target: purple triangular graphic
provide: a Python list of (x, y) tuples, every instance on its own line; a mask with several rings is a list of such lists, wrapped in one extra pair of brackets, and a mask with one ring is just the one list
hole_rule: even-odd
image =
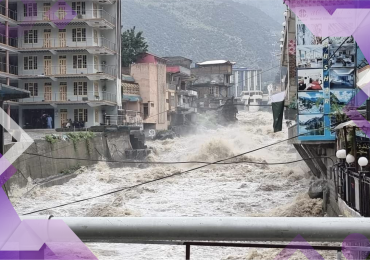
[(306, 257), (309, 260), (325, 260), (318, 252), (314, 250), (310, 244), (300, 235), (297, 235), (287, 246), (287, 247), (292, 246), (296, 246), (298, 245), (307, 247), (309, 249), (297, 249), (285, 248), (273, 259), (276, 260), (287, 260), (298, 250), (302, 252)]

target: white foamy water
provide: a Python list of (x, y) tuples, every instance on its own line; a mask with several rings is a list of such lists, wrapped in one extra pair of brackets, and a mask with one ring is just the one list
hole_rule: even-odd
[[(321, 201), (309, 199), (302, 194), (307, 191), (309, 180), (304, 178), (304, 174), (297, 164), (270, 166), (246, 164), (210, 166), (178, 176), (145, 185), (135, 189), (76, 204), (38, 213), (42, 215), (51, 214), (60, 217), (66, 216), (117, 217), (133, 216), (138, 217), (174, 217), (231, 216), (235, 217), (252, 216), (316, 216), (321, 214)], [(282, 140), (287, 138), (287, 129), (278, 133), (272, 133), (272, 113), (259, 111), (254, 113), (242, 112), (238, 115), (239, 122), (232, 126), (210, 130), (204, 129), (193, 135), (164, 141), (151, 141), (147, 143), (156, 151), (151, 156), (152, 161), (213, 161), (222, 159)], [(80, 170), (78, 176), (64, 185), (47, 188), (35, 188), (24, 198), (27, 188), (17, 189), (12, 195), (12, 201), (18, 213), (23, 213), (97, 195), (114, 189), (133, 185), (179, 172), (197, 166), (195, 165), (156, 165), (144, 169), (134, 168), (110, 168), (104, 163), (100, 163), (93, 167)], [(185, 259), (185, 248), (176, 246), (109, 244), (87, 244), (100, 260), (133, 259)], [(276, 251), (254, 251), (250, 249), (200, 248), (194, 247), (192, 251), (192, 259), (269, 259)], [(250, 154), (242, 158), (252, 161), (282, 162), (296, 160), (296, 155), (292, 147), (285, 142)]]

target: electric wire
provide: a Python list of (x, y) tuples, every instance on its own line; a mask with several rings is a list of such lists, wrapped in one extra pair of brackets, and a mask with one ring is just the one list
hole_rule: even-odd
[(90, 200), (106, 196), (123, 191), (133, 189), (145, 185), (166, 179), (181, 175), (200, 169), (204, 168), (208, 166), (217, 164), (237, 158), (242, 156), (248, 154), (267, 148), (287, 141), (291, 140), (303, 135), (306, 135), (306, 133), (292, 137), (267, 145), (236, 155), (231, 157), (213, 162), (208, 162), (201, 166), (195, 167), (188, 170), (182, 171), (184, 172), (179, 172), (166, 176), (155, 179), (137, 184), (132, 186), (123, 187), (112, 191), (87, 198), (73, 201), (55, 206), (33, 211), (25, 213), (21, 215), (28, 215), (45, 211), (70, 205)]
[[(91, 161), (96, 162), (116, 163), (133, 164), (142, 164), (161, 165), (165, 165), (188, 164), (208, 164), (211, 162), (201, 161), (174, 161), (172, 162), (168, 161), (161, 162), (141, 161), (126, 161), (114, 160), (94, 159), (82, 158), (60, 157), (56, 157), (41, 155), (38, 156), (46, 158), (48, 159), (63, 160)], [(214, 165), (223, 165), (242, 164), (246, 164), (269, 165), (278, 165), (291, 164), (302, 161), (315, 159), (322, 158), (327, 158), (332, 159), (329, 157), (324, 157), (313, 157), (306, 159), (302, 159), (286, 162), (280, 162), (272, 163), (264, 162), (242, 161), (225, 162), (215, 163), (211, 163)], [(38, 154), (33, 154), (27, 153), (26, 154), (32, 155), (36, 155)], [(117, 152), (119, 152), (118, 149)]]

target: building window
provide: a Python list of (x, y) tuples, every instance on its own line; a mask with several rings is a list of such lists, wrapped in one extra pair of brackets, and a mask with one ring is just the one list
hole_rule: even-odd
[(149, 108), (148, 103), (144, 103), (146, 104), (143, 104), (144, 119), (148, 118), (149, 114)]
[(84, 15), (86, 14), (85, 3), (86, 2), (72, 2), (72, 9), (76, 11), (78, 15), (82, 15), (80, 14)]
[(24, 70), (36, 70), (37, 68), (37, 56), (27, 56), (29, 57), (24, 57)]
[(211, 95), (218, 96), (219, 95), (219, 91), (218, 87), (212, 86), (214, 87), (210, 87), (209, 92)]
[(73, 58), (73, 67), (74, 69), (79, 68), (77, 69), (87, 68), (87, 56), (85, 55), (74, 55)]
[(86, 40), (86, 28), (75, 28), (73, 29), (72, 30), (72, 38), (73, 42), (85, 42)]
[(24, 17), (28, 17), (37, 16), (37, 3), (26, 3), (28, 4), (24, 4)]
[(38, 41), (38, 31), (36, 30), (25, 30), (24, 33), (24, 43), (37, 43)]
[(77, 122), (88, 122), (88, 110), (86, 109), (74, 109), (74, 121)]
[(25, 83), (25, 90), (30, 91), (30, 96), (35, 97), (39, 96), (38, 95), (38, 84), (36, 83)]
[(87, 82), (74, 82), (74, 95), (88, 96), (87, 95)]

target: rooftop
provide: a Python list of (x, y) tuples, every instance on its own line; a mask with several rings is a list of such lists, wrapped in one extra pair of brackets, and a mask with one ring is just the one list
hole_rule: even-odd
[(195, 63), (200, 66), (213, 65), (218, 65), (229, 64), (233, 65), (237, 63), (236, 62), (232, 62), (227, 60), (210, 60), (212, 61), (207, 61), (199, 63)]

